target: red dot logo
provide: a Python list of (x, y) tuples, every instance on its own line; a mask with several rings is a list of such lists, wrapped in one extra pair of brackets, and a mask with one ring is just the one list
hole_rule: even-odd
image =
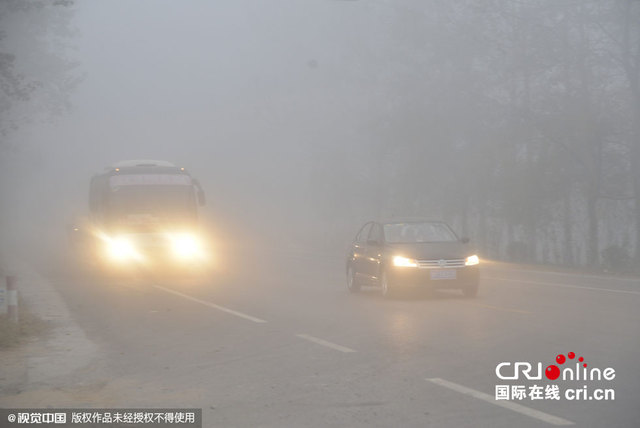
[(578, 361), (583, 362), (584, 360), (584, 358), (583, 357), (579, 357)]
[(556, 362), (559, 364), (563, 364), (566, 360), (564, 355), (562, 354), (560, 354), (556, 356)]
[(568, 358), (570, 359), (574, 359), (575, 357), (575, 353), (573, 352), (569, 352), (568, 354)]
[(560, 369), (555, 365), (549, 365), (545, 370), (545, 375), (548, 379), (552, 380), (556, 380), (560, 375)]

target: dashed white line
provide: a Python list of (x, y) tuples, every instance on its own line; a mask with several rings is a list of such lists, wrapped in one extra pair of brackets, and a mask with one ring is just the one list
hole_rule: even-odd
[(504, 278), (489, 277), (483, 276), (482, 279), (488, 280), (509, 281), (537, 285), (553, 286), (558, 287), (576, 289), (582, 289), (584, 290), (595, 291), (617, 293), (637, 295), (640, 295), (640, 291), (622, 290), (583, 286), (573, 285), (560, 283), (546, 282), (533, 281), (516, 279)]
[(337, 350), (346, 353), (352, 353), (357, 351), (350, 348), (333, 343), (316, 337), (304, 334), (297, 334), (296, 336), (303, 339), (313, 342), (317, 344)]
[(553, 425), (562, 426), (574, 425), (574, 422), (533, 409), (508, 401), (497, 401), (493, 396), (452, 382), (439, 378), (428, 378), (426, 380), (436, 384), (473, 397), (484, 401), (545, 422)]
[(268, 322), (259, 318), (248, 315), (241, 312), (230, 309), (210, 302), (193, 297), (174, 290), (157, 285), (154, 285), (154, 287), (164, 291), (181, 297), (191, 301), (196, 302), (209, 307), (249, 320), (256, 323), (265, 323)]

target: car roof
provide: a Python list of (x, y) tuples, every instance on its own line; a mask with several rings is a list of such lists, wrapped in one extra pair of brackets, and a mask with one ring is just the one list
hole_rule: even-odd
[(417, 217), (395, 217), (391, 218), (378, 222), (382, 224), (407, 223), (447, 223), (441, 220)]
[(152, 166), (165, 167), (176, 167), (173, 163), (166, 161), (160, 160), (156, 160), (142, 159), (140, 160), (125, 160), (116, 162), (109, 167), (109, 169), (115, 168), (134, 167), (148, 167)]

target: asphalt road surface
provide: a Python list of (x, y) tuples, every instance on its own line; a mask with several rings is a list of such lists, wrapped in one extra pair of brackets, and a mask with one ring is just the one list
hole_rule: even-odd
[[(466, 300), (459, 292), (411, 293), (395, 300), (384, 300), (374, 287), (352, 295), (346, 290), (342, 257), (299, 252), (236, 252), (239, 269), (200, 279), (168, 278), (157, 275), (106, 278), (58, 272), (49, 276), (81, 328), (98, 347), (100, 356), (88, 366), (70, 375), (62, 390), (74, 391), (75, 405), (89, 407), (202, 407), (205, 427), (296, 426), (337, 426), (532, 427), (566, 425), (582, 427), (640, 427), (640, 281), (557, 272), (507, 265), (483, 264), (479, 297)], [(516, 362), (542, 363), (543, 369), (554, 362), (557, 354), (582, 356), (590, 368), (614, 368), (616, 377), (610, 381), (527, 380), (500, 380), (495, 373), (500, 362), (510, 362), (504, 373)], [(535, 386), (559, 385), (560, 399), (495, 400), (496, 385)], [(614, 390), (614, 400), (569, 400), (563, 395), (568, 388), (584, 389), (585, 384), (590, 395), (597, 388)]]

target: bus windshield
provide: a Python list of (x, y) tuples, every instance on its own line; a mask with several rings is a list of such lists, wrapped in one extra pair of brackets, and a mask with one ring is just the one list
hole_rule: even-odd
[(129, 223), (137, 221), (152, 222), (163, 222), (190, 221), (196, 218), (196, 202), (192, 186), (178, 185), (128, 185), (114, 188), (109, 192), (109, 209), (111, 221), (119, 223)]

